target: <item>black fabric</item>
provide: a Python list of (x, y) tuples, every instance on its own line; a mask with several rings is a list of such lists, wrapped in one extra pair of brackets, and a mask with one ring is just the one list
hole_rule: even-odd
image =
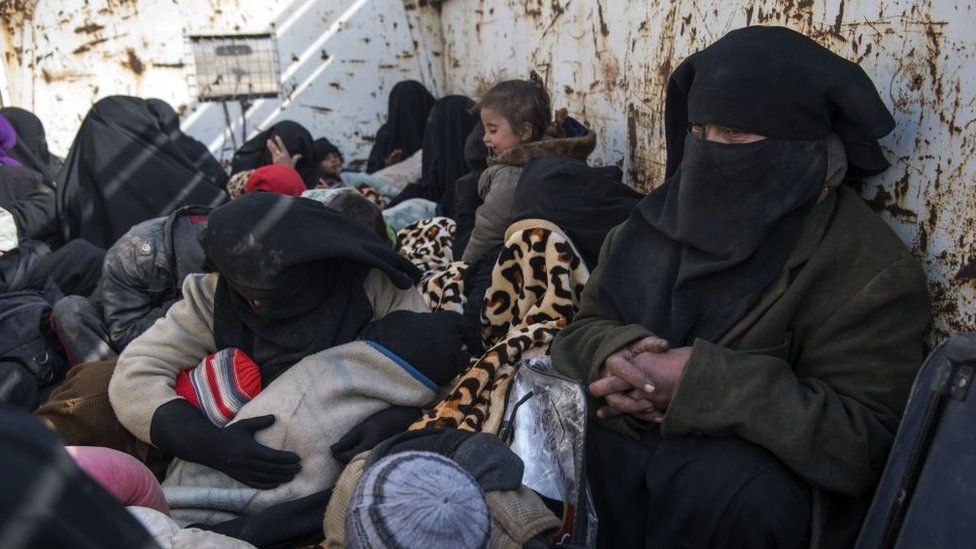
[(351, 429), (329, 448), (333, 457), (342, 464), (348, 464), (356, 455), (372, 449), (381, 442), (395, 435), (406, 431), (408, 427), (421, 417), (423, 410), (420, 408), (404, 406), (391, 406), (373, 414)]
[[(27, 374), (33, 382), (26, 381), (23, 376), (14, 374), (14, 379), (1, 378), (0, 398), (14, 396), (9, 402), (15, 401), (20, 405), (32, 410), (41, 404), (39, 390), (49, 393), (52, 386), (62, 380), (68, 368), (68, 363), (58, 345), (57, 338), (51, 327), (50, 320), (52, 305), (41, 292), (29, 289), (0, 295), (0, 362), (8, 364), (7, 370), (12, 363), (19, 366), (20, 374)], [(17, 390), (9, 392), (8, 384), (32, 388), (25, 393)], [(26, 395), (33, 395), (38, 399), (30, 402)]]
[(474, 115), (470, 112), (474, 104), (470, 98), (459, 95), (452, 95), (440, 99), (433, 105), (423, 136), (422, 173), (421, 182), (409, 185), (388, 205), (391, 207), (409, 198), (423, 198), (437, 203), (442, 214), (453, 219), (455, 206), (455, 183), (457, 179), (470, 171), (465, 158), (466, 141), (477, 121)]
[(640, 324), (675, 347), (691, 344), (696, 337), (714, 342), (756, 305), (766, 287), (778, 276), (796, 242), (805, 217), (816, 200), (824, 182), (826, 170), (826, 144), (822, 141), (788, 141), (769, 139), (748, 144), (728, 145), (690, 136), (685, 141), (684, 161), (678, 172), (641, 201), (615, 237), (614, 247), (606, 261), (598, 293), (603, 315), (622, 322)]
[(141, 525), (114, 497), (78, 468), (55, 435), (36, 419), (24, 412), (0, 404), (0, 437), (4, 442), (4, 450), (0, 454), (0, 481), (4, 488), (0, 493), (0, 527), (9, 548), (56, 547), (112, 548), (123, 547), (141, 548), (156, 546), (151, 536)]
[(28, 289), (40, 291), (44, 286), (46, 275), (40, 272), (38, 265), (41, 258), (51, 252), (43, 243), (27, 240), (22, 240), (17, 248), (4, 253), (0, 257), (0, 294)]
[(592, 271), (597, 265), (599, 254), (603, 241), (610, 230), (627, 219), (635, 206), (644, 196), (622, 183), (623, 175), (621, 170), (615, 166), (599, 167), (589, 167), (583, 160), (567, 158), (537, 158), (529, 161), (523, 169), (513, 200), (511, 222), (527, 219), (543, 219), (555, 223), (567, 234), (578, 250), (588, 268)]
[[(826, 135), (833, 130), (847, 139), (883, 136), (891, 127), (891, 120), (871, 82), (857, 66), (838, 57), (795, 32), (779, 28), (753, 27), (736, 31), (694, 55), (677, 68), (669, 84), (667, 101), (668, 179), (642, 201), (616, 235), (598, 290), (603, 316), (623, 322), (640, 324), (676, 346), (689, 345), (696, 336), (714, 342), (757, 304), (764, 290), (780, 273), (797, 240), (804, 219), (825, 185), (827, 157)], [(768, 136), (766, 140), (745, 144), (726, 144), (708, 141), (689, 132), (686, 122), (719, 124)], [(869, 165), (862, 155), (860, 168), (877, 171), (884, 168), (883, 158)]]
[(192, 527), (208, 530), (241, 540), (263, 549), (302, 547), (317, 545), (325, 537), (322, 528), (324, 517), (333, 489), (329, 488), (301, 498), (267, 507), (255, 513), (215, 525), (193, 524)]
[(14, 218), (18, 231), (19, 238), (45, 241), (52, 245), (59, 241), (55, 192), (45, 183), (41, 173), (23, 166), (0, 165), (0, 207), (9, 211)]
[(343, 160), (343, 156), (337, 147), (326, 138), (318, 138), (313, 143), (316, 162), (321, 162), (329, 154), (335, 154)]
[(60, 248), (40, 258), (37, 269), (40, 274), (50, 277), (65, 295), (89, 296), (93, 294), (101, 276), (103, 263), (106, 255), (106, 251), (82, 239), (75, 239)]
[(808, 546), (812, 499), (810, 488), (767, 450), (737, 437), (662, 437), (658, 429), (642, 432), (639, 440), (634, 440), (591, 421), (587, 430), (587, 469), (599, 522), (597, 546), (602, 548), (625, 547), (680, 547), (800, 549)]
[(462, 312), (463, 319), (462, 334), (471, 354), (475, 356), (482, 356), (486, 351), (482, 334), (482, 312), (485, 296), (491, 284), (491, 274), (503, 247), (499, 245), (471, 263), (462, 275), (463, 291), (466, 300)]
[[(371, 319), (373, 313), (362, 283), (371, 267), (381, 269), (397, 288), (408, 289), (419, 279), (419, 272), (408, 260), (395, 253), (384, 240), (361, 224), (313, 200), (268, 193), (252, 193), (214, 210), (200, 241), (208, 259), (220, 274), (214, 303), (214, 335), (217, 348), (239, 347), (256, 361), (266, 385), (302, 358), (325, 349), (354, 340), (359, 332)], [(257, 300), (262, 303), (255, 311), (247, 300)]]
[(158, 99), (146, 99), (146, 108), (156, 116), (159, 121), (160, 127), (167, 137), (180, 146), (186, 156), (198, 170), (205, 174), (211, 180), (221, 187), (225, 186), (229, 178), (227, 173), (205, 145), (199, 141), (181, 132), (179, 116), (173, 108), (166, 102)]
[(359, 334), (360, 339), (372, 341), (381, 345), (422, 373), (439, 386), (444, 386), (469, 366), (470, 356), (462, 348), (464, 341), (462, 334), (462, 316), (458, 313), (443, 311), (424, 313), (408, 311), (394, 311), (383, 317), (367, 324)]
[(177, 398), (157, 408), (150, 422), (150, 436), (152, 444), (169, 455), (213, 468), (251, 487), (264, 490), (274, 488), (281, 484), (291, 481), (300, 469), (299, 457), (296, 453), (269, 448), (254, 440), (255, 433), (272, 425), (275, 421), (273, 414), (245, 419), (220, 427), (215, 425), (197, 408), (186, 399)]
[(485, 433), (475, 433), (467, 430), (426, 428), (421, 430), (408, 431), (390, 438), (376, 446), (367, 458), (365, 465), (365, 470), (384, 457), (398, 453), (412, 451), (433, 452), (451, 459), (472, 476), (485, 492), (514, 490), (521, 486), (524, 470), (524, 465), (521, 459), (496, 436)]
[(873, 83), (860, 66), (837, 55), (801, 34), (783, 27), (751, 26), (731, 32), (715, 43), (685, 59), (673, 72), (668, 84), (665, 117), (667, 140), (666, 178), (676, 173), (682, 161), (683, 147), (688, 123), (715, 124), (739, 129), (781, 140), (824, 140), (830, 132), (838, 133), (845, 145), (848, 167), (847, 179), (855, 179), (880, 173), (888, 167), (877, 140), (891, 132), (895, 123)]
[(0, 115), (6, 119), (17, 134), (17, 141), (14, 147), (7, 154), (16, 159), (24, 166), (42, 174), (45, 184), (53, 185), (60, 167), (57, 161), (48, 148), (45, 129), (39, 118), (31, 112), (17, 107), (5, 107), (0, 109)]
[(396, 149), (402, 150), (401, 159), (405, 159), (412, 155), (422, 147), (424, 132), (430, 112), (435, 102), (433, 95), (419, 82), (412, 80), (398, 82), (390, 92), (387, 113), (387, 120), (377, 132), (373, 147), (368, 158), (367, 172), (372, 173), (385, 167), (385, 160)]
[(144, 100), (135, 97), (113, 96), (98, 101), (84, 119), (60, 174), (57, 192), (58, 218), (64, 240), (83, 238), (100, 247), (108, 248), (134, 225), (145, 220), (167, 215), (187, 204), (217, 205), (227, 200), (219, 175), (202, 169), (199, 154), (186, 152), (197, 150), (192, 139), (175, 129), (166, 113)]
[(308, 188), (314, 188), (320, 176), (315, 146), (311, 135), (307, 129), (297, 122), (286, 120), (277, 123), (256, 135), (249, 140), (236, 151), (232, 159), (231, 172), (236, 173), (243, 171), (256, 169), (272, 163), (271, 153), (267, 150), (267, 142), (275, 137), (280, 137), (288, 152), (292, 156), (301, 155), (294, 167), (299, 173)]
[(455, 200), (454, 217), (457, 224), (457, 231), (452, 249), (455, 258), (461, 258), (469, 241), (475, 225), (477, 208), (483, 203), (478, 189), (478, 185), (481, 175), (487, 167), (488, 150), (483, 140), (484, 136), (484, 127), (479, 120), (468, 136), (465, 142), (464, 156), (468, 166), (471, 171), (457, 179), (454, 185)]

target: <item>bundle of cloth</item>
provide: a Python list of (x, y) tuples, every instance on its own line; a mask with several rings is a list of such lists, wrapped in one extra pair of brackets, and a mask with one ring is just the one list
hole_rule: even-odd
[(180, 131), (178, 115), (164, 101), (121, 96), (99, 99), (86, 116), (71, 147), (58, 180), (57, 191), (58, 220), (63, 239), (83, 238), (100, 247), (107, 248), (133, 226), (145, 220), (168, 215), (183, 206), (194, 204), (214, 207), (228, 200), (223, 188), (227, 175), (204, 145)]

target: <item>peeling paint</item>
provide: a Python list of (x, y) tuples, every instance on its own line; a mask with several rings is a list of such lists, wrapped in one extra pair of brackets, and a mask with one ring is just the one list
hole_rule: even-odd
[(841, 55), (859, 63), (874, 81), (897, 121), (897, 129), (881, 143), (892, 165), (886, 173), (867, 182), (860, 191), (918, 257), (928, 274), (935, 318), (931, 330), (932, 343), (955, 329), (976, 330), (976, 219), (976, 89), (976, 47), (971, 36), (976, 24), (976, 1), (944, 2), (826, 0), (719, 0), (623, 2), (608, 0), (562, 3), (558, 16), (549, 4), (540, 0), (479, 0), (475, 9), (465, 2), (445, 2), (441, 18), (447, 61), (447, 85), (454, 93), (471, 93), (499, 69), (516, 78), (538, 69), (550, 87), (555, 107), (566, 106), (572, 115), (589, 122), (599, 138), (593, 161), (608, 164), (622, 162), (629, 184), (645, 192), (662, 182), (665, 150), (663, 108), (668, 75), (685, 56), (710, 44), (732, 29), (751, 24), (783, 25), (804, 33)]

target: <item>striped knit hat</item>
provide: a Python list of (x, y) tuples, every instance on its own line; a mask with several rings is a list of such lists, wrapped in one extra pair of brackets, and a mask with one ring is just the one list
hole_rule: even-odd
[(369, 467), (357, 485), (346, 516), (345, 543), (349, 549), (420, 549), (447, 547), (459, 549), (479, 549), (487, 546), (491, 531), (491, 519), (484, 493), (473, 477), (453, 461), (441, 455), (428, 452), (408, 451), (387, 456)]
[(228, 348), (207, 356), (194, 368), (182, 371), (177, 378), (176, 385), (177, 394), (202, 410), (215, 425), (222, 427), (232, 420), (243, 405), (252, 399), (261, 391), (262, 385), (261, 375), (258, 365), (246, 354), (238, 348)]

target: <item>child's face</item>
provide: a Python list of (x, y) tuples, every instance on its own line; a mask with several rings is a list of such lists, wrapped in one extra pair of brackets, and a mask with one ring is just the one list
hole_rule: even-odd
[(481, 120), (485, 129), (484, 137), (483, 141), (492, 154), (496, 155), (506, 150), (516, 147), (524, 140), (516, 133), (507, 119), (489, 107), (483, 107), (480, 111)]
[(342, 160), (340, 156), (334, 153), (328, 153), (320, 163), (321, 168), (326, 175), (334, 177), (338, 175), (342, 166)]

